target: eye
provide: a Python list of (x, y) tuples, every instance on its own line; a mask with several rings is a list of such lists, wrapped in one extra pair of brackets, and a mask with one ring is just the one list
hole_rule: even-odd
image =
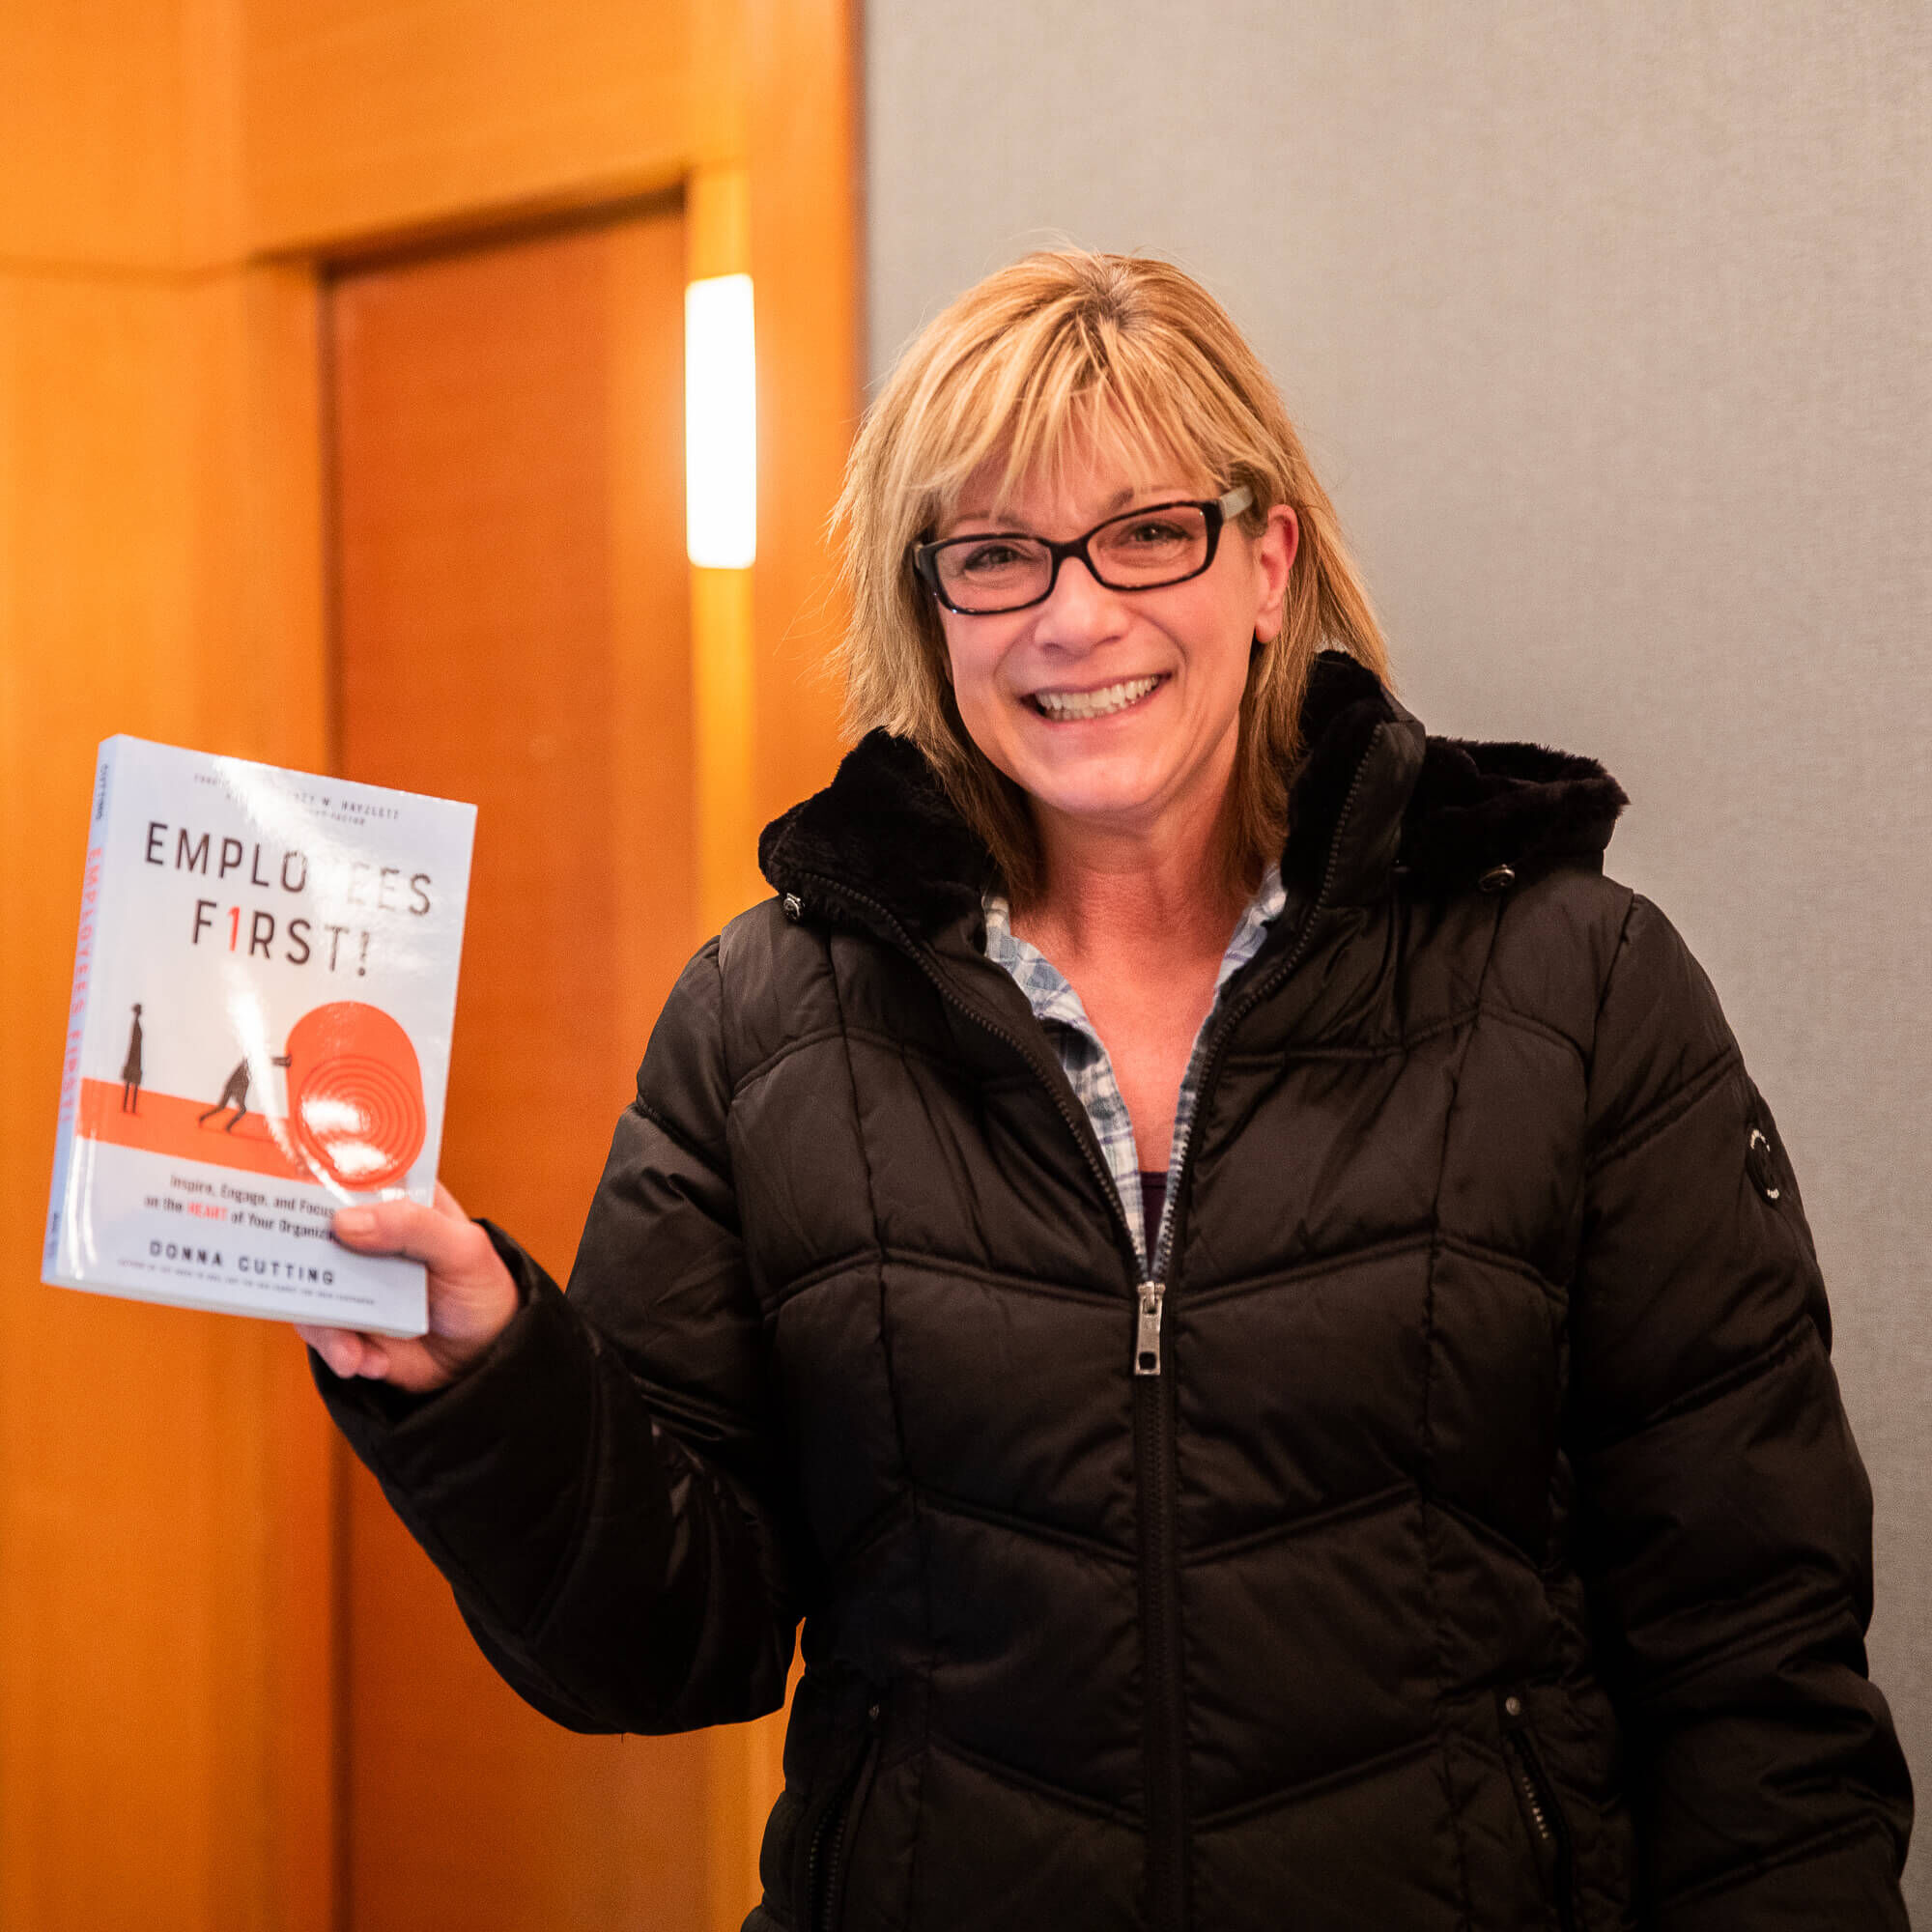
[(1007, 536), (992, 536), (979, 542), (967, 541), (949, 547), (941, 553), (942, 573), (952, 582), (1003, 582), (1032, 571), (1038, 562), (1041, 554), (1037, 546)]
[(1112, 569), (1134, 573), (1166, 571), (1181, 563), (1192, 563), (1205, 545), (1205, 526), (1197, 514), (1184, 507), (1165, 507), (1123, 518), (1095, 533), (1094, 545)]
[(1177, 523), (1165, 518), (1155, 517), (1139, 521), (1122, 526), (1120, 540), (1125, 548), (1153, 548), (1170, 547), (1186, 541), (1188, 533)]

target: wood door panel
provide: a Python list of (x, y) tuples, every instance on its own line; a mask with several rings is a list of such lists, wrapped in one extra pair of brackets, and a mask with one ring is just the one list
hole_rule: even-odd
[(692, 99), (693, 11), (678, 0), (550, 0), (542, 7), (508, 7), (486, 0), (254, 0), (246, 10), (254, 244), (273, 249), (469, 215), (478, 210), (582, 204), (586, 189), (608, 196), (662, 187), (683, 174), (701, 104)]
[[(330, 1923), (329, 1428), (316, 1402), (298, 1344), (279, 1325), (52, 1288), (38, 1280), (97, 740), (118, 731), (312, 769), (325, 758), (314, 292), (301, 272), (278, 268), (213, 276), (192, 285), (0, 270), (0, 1929), (76, 1932), (129, 1925), (166, 1932), (266, 1926), (320, 1932)], [(20, 24), (0, 26), (0, 70)]]
[[(562, 1281), (652, 1017), (696, 941), (687, 576), (682, 544), (682, 220), (670, 212), (357, 271), (330, 290), (341, 767), (348, 776), (476, 801), (479, 814), (441, 1169), (459, 1201), (511, 1228)], [(697, 1926), (705, 1904), (703, 1741), (581, 1739), (537, 1717), (494, 1676), (462, 1626), (446, 1589), (358, 1468), (350, 1486), (347, 1548), (349, 1895), (354, 1927)]]

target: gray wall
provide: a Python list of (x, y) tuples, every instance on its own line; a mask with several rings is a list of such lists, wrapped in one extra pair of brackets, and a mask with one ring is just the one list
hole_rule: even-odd
[[(1905, 0), (1551, 7), (1535, 0), (1188, 5), (1163, 0), (871, 0), (867, 25), (871, 362), (882, 373), (923, 317), (988, 269), (1056, 240), (1169, 255), (1219, 293), (1271, 364), (1350, 529), (1391, 635), (1404, 697), (1438, 732), (1533, 738), (1600, 755), (1633, 795), (1608, 868), (1661, 902), (1709, 968), (1795, 1158), (1834, 1300), (1837, 1366), (1878, 1496), (1878, 1605), (1870, 1650), (1924, 1790), (1932, 1788), (1932, 1298), (1925, 1286), (1932, 1229), (1932, 1038), (1922, 1009), (1932, 931), (1932, 8)], [(1932, 1856), (1920, 1851), (1908, 1876), (1918, 1918), (1932, 1922)]]

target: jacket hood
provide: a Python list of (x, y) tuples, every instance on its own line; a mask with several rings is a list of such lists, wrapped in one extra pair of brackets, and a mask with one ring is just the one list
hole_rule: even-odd
[[(1368, 668), (1341, 652), (1323, 651), (1313, 664), (1301, 718), (1304, 749), (1290, 781), (1290, 832), (1280, 862), (1290, 892), (1311, 895), (1325, 887), (1332, 902), (1361, 902), (1383, 894), (1398, 871), (1412, 891), (1442, 895), (1469, 890), (1503, 866), (1520, 879), (1569, 864), (1597, 870), (1627, 796), (1597, 760), (1526, 743), (1469, 741), (1431, 736)], [(949, 799), (923, 754), (910, 741), (874, 729), (847, 753), (831, 784), (769, 824), (759, 840), (760, 868), (777, 892), (813, 901), (815, 885), (874, 902), (914, 936), (924, 937), (974, 912), (994, 875), (990, 854)]]

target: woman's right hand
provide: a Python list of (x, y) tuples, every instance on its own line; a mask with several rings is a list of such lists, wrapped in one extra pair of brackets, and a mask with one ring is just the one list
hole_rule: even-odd
[(340, 1244), (361, 1255), (397, 1255), (423, 1263), (427, 1272), (427, 1333), (407, 1340), (342, 1328), (296, 1324), (296, 1332), (318, 1352), (337, 1377), (381, 1379), (412, 1393), (428, 1392), (452, 1382), (489, 1349), (519, 1310), (517, 1287), (483, 1228), (469, 1219), (439, 1179), (433, 1208), (404, 1199), (338, 1209), (331, 1230)]

